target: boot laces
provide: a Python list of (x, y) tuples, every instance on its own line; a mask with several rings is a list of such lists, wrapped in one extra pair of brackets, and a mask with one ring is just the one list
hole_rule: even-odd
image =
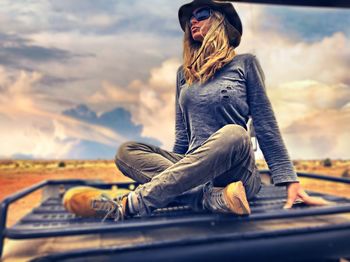
[(221, 189), (219, 189), (215, 191), (213, 190), (211, 194), (212, 201), (216, 203), (222, 208), (226, 208), (227, 206), (227, 204), (224, 198), (223, 189), (219, 188)]
[(103, 223), (107, 218), (114, 218), (114, 221), (117, 221), (124, 220), (124, 213), (123, 209), (122, 200), (123, 196), (119, 196), (113, 199), (108, 196), (109, 195), (102, 193), (99, 199), (96, 199), (92, 200), (91, 205), (94, 210), (105, 215), (102, 220)]
[(204, 187), (203, 202), (203, 206), (215, 211), (225, 209), (223, 210), (228, 210), (226, 201), (223, 194), (224, 194), (224, 190), (221, 188), (214, 188), (211, 183), (209, 185)]

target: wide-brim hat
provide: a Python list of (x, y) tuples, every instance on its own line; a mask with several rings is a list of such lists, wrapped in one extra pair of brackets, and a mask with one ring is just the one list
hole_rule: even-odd
[(183, 5), (179, 8), (178, 15), (180, 25), (183, 31), (185, 31), (186, 25), (189, 21), (192, 15), (193, 11), (199, 7), (204, 6), (208, 6), (214, 10), (218, 11), (225, 15), (226, 18), (229, 23), (227, 25), (228, 36), (230, 40), (230, 44), (236, 47), (240, 44), (241, 37), (243, 32), (241, 19), (240, 18), (232, 3), (226, 1), (204, 0), (194, 0), (187, 4)]

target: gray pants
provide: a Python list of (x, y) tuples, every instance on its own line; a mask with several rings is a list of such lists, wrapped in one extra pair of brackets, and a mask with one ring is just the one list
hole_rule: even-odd
[(255, 161), (254, 153), (249, 135), (245, 129), (239, 125), (232, 124), (228, 124), (216, 131), (196, 149), (190, 153), (186, 154), (180, 154), (165, 150), (153, 145), (134, 141), (130, 141), (123, 143), (119, 148), (115, 160), (117, 166), (123, 174), (142, 184), (135, 189), (135, 193), (139, 203), (140, 215), (143, 216), (149, 215), (154, 209), (164, 207), (173, 202), (183, 204), (189, 205), (196, 209), (201, 208), (201, 202), (203, 194), (203, 187), (210, 185), (218, 187), (224, 187), (229, 183), (241, 180), (245, 187), (248, 200), (252, 198), (257, 194), (261, 187), (261, 179)]

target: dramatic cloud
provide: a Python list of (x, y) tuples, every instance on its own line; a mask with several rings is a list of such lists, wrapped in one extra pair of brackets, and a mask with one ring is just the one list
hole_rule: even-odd
[[(350, 156), (347, 149), (350, 145), (348, 137), (350, 118), (348, 108), (350, 101), (350, 78), (348, 73), (350, 64), (350, 35), (343, 23), (344, 32), (328, 31), (317, 41), (311, 41), (300, 36), (297, 31), (290, 31), (280, 32), (285, 18), (276, 16), (272, 8), (270, 12), (268, 8), (259, 8), (249, 15), (248, 30), (245, 31), (245, 37), (239, 49), (240, 53), (251, 52), (257, 55), (265, 74), (267, 91), (273, 106), (285, 143), (292, 158), (316, 158), (331, 157), (346, 158)], [(266, 16), (272, 19), (271, 25), (281, 25), (278, 30), (272, 26), (269, 27), (267, 23), (257, 23), (253, 21), (266, 21)], [(263, 157), (260, 149), (257, 153), (258, 158)], [(339, 23), (336, 28), (341, 28)], [(318, 31), (323, 31), (315, 26)]]
[[(68, 1), (30, 1), (25, 4), (6, 0), (0, 3), (0, 134), (6, 142), (0, 149), (0, 156), (7, 157), (20, 155), (50, 158), (89, 157), (110, 156), (121, 142), (133, 138), (154, 143), (171, 150), (174, 140), (175, 73), (182, 60), (182, 33), (177, 20), (177, 10), (186, 0), (171, 1), (166, 4), (161, 0), (99, 1), (86, 0)], [(243, 21), (243, 39), (236, 53), (252, 53), (257, 55), (266, 76), (266, 87), (288, 149), (292, 158), (350, 157), (348, 131), (350, 100), (350, 77), (348, 73), (350, 64), (349, 19), (348, 10), (304, 8), (241, 4), (234, 4)], [(81, 104), (93, 118), (87, 119), (76, 113), (81, 109)], [(128, 132), (122, 129), (120, 123), (127, 123)], [(257, 159), (263, 156), (258, 150)], [(119, 120), (123, 115), (125, 122)]]
[(350, 137), (350, 108), (348, 107), (339, 110), (331, 109), (324, 109), (308, 115), (293, 122), (284, 130), (287, 138), (288, 144), (293, 146), (293, 156), (296, 158), (305, 158), (306, 155), (309, 159), (315, 156), (319, 158), (333, 157), (334, 158), (341, 158), (348, 157), (348, 153)]
[(102, 88), (92, 95), (88, 100), (95, 108), (101, 108), (102, 105), (121, 105), (126, 108), (132, 113), (133, 121), (142, 124), (143, 128), (142, 132), (142, 136), (154, 137), (162, 142), (164, 148), (172, 149), (175, 137), (175, 123), (175, 86), (176, 78), (175, 73), (180, 64), (179, 59), (171, 59), (163, 62), (160, 67), (151, 69), (149, 81), (143, 82), (139, 80), (135, 80), (125, 87), (115, 86), (110, 83), (103, 83)]
[(55, 61), (60, 60), (67, 60), (70, 56), (69, 52), (55, 48), (47, 48), (39, 46), (29, 44), (26, 40), (18, 38), (12, 38), (5, 35), (0, 36), (1, 40), (0, 47), (0, 63), (4, 65), (14, 65), (19, 67), (18, 62), (26, 62), (30, 61), (35, 62), (45, 62), (51, 60)]
[(276, 88), (268, 90), (269, 95), (279, 121), (280, 126), (283, 128), (288, 126), (293, 122), (299, 119), (302, 119), (311, 114), (329, 109), (336, 110), (341, 114), (341, 110), (350, 100), (350, 87), (343, 84), (328, 85), (312, 80), (305, 80), (303, 81), (289, 82), (281, 85)]
[(42, 76), (36, 72), (30, 73), (22, 72), (18, 75), (10, 76), (16, 80), (11, 81), (4, 68), (0, 67), (0, 71), (1, 75), (0, 80), (1, 91), (0, 96), (0, 132), (3, 142), (0, 151), (0, 156), (8, 158), (14, 155), (21, 155), (30, 156), (38, 158), (62, 158), (67, 157), (72, 149), (83, 140), (93, 141), (114, 147), (127, 139), (113, 130), (101, 126), (76, 120), (66, 116), (45, 110), (40, 107), (41, 98), (35, 91), (35, 87)]
[(142, 132), (143, 126), (139, 124), (135, 124), (131, 119), (131, 113), (123, 108), (119, 107), (107, 112), (98, 115), (93, 111), (85, 105), (78, 105), (77, 107), (64, 111), (63, 115), (69, 116), (75, 119), (88, 123), (108, 128), (112, 130), (130, 140), (137, 140), (141, 142), (152, 143), (155, 145), (161, 145), (157, 139), (152, 139), (142, 136)]

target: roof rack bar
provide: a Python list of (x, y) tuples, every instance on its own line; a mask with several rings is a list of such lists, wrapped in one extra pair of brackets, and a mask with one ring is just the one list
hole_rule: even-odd
[[(323, 180), (327, 181), (343, 183), (350, 184), (350, 179), (346, 178), (330, 176), (321, 174), (308, 173), (304, 172), (297, 172), (297, 174), (299, 177), (303, 177), (315, 179)], [(259, 170), (260, 174), (261, 173), (269, 174), (271, 177), (271, 171), (267, 169), (263, 169), (265, 170)]]
[(208, 223), (218, 221), (222, 222), (254, 221), (268, 219), (284, 219), (302, 217), (308, 216), (325, 215), (337, 214), (350, 212), (350, 204), (345, 204), (343, 205), (326, 207), (322, 207), (312, 210), (281, 210), (278, 212), (273, 212), (269, 214), (258, 214), (245, 217), (244, 218), (235, 216), (220, 216), (216, 214), (206, 214), (199, 216), (180, 218), (173, 220), (157, 220), (139, 221), (132, 224), (115, 223), (107, 224), (103, 227), (90, 225), (87, 227), (77, 227), (69, 230), (61, 230), (57, 227), (57, 231), (53, 230), (37, 232), (28, 230), (24, 232), (16, 232), (17, 230), (6, 230), (4, 237), (8, 237), (12, 239), (28, 239), (55, 236), (64, 236), (86, 234), (113, 232), (117, 232), (142, 229), (143, 228), (161, 228), (169, 226), (178, 226), (196, 223)]
[[(209, 236), (198, 236), (185, 240), (181, 239), (170, 241), (159, 241), (151, 243), (138, 243), (128, 246), (123, 246), (117, 245), (110, 247), (103, 247), (83, 249), (69, 251), (53, 254), (49, 254), (40, 258), (43, 261), (61, 261), (61, 260), (87, 257), (91, 258), (96, 255), (104, 255), (108, 254), (109, 257), (122, 252), (130, 252), (152, 250), (155, 252), (163, 252), (168, 258), (170, 253), (166, 250), (164, 248), (176, 246), (183, 248), (185, 243), (187, 248), (193, 248), (193, 245), (208, 244), (206, 245), (219, 244), (221, 246), (224, 241), (234, 241), (239, 237), (236, 231), (233, 233), (228, 233), (221, 236), (207, 237)], [(280, 229), (269, 232), (262, 232), (258, 234), (254, 233), (245, 235), (245, 238), (251, 241), (258, 239), (264, 238), (265, 241), (275, 242), (273, 246), (278, 245), (283, 246), (284, 242), (288, 242), (293, 234), (304, 234), (304, 229), (300, 229), (294, 229), (293, 231), (286, 229)], [(334, 232), (339, 233), (340, 232), (344, 233), (350, 229), (350, 223), (343, 223), (336, 225), (328, 225), (321, 228), (308, 228), (308, 234), (320, 234), (318, 240), (324, 241), (329, 244), (328, 240), (331, 233), (334, 238)], [(237, 248), (238, 253), (242, 253), (242, 249), (234, 245), (230, 245), (229, 249), (234, 252)], [(277, 242), (272, 240), (275, 235), (286, 238)], [(158, 257), (154, 261), (164, 261)], [(343, 241), (345, 241), (345, 237), (343, 236)], [(176, 257), (175, 253), (172, 257)], [(142, 261), (140, 259), (136, 261)]]
[[(89, 185), (105, 187), (109, 187), (112, 185), (117, 185), (121, 187), (126, 187), (131, 184), (135, 185), (138, 183), (127, 182), (106, 184), (96, 183), (89, 182), (88, 180), (66, 180), (49, 180), (41, 182), (19, 192), (11, 195), (6, 198), (1, 202), (0, 217), (0, 258), (3, 250), (3, 245), (4, 239), (7, 234), (6, 225), (7, 215), (8, 209), (10, 204), (24, 197), (29, 194), (34, 192), (48, 185)], [(298, 176), (334, 182), (350, 184), (350, 179), (345, 178), (333, 177), (325, 175), (313, 174), (311, 173), (297, 172)], [(326, 210), (315, 210), (307, 215), (328, 214), (332, 214), (344, 212), (350, 212), (350, 205), (343, 205), (345, 206), (331, 207)], [(287, 213), (277, 215), (278, 218), (289, 217), (292, 215)], [(271, 175), (270, 170), (259, 170), (260, 173), (266, 173)], [(307, 213), (296, 213), (292, 216), (303, 216)]]
[(72, 180), (66, 179), (68, 180), (46, 180), (42, 182), (37, 183), (30, 187), (13, 194), (7, 197), (1, 202), (0, 213), (0, 258), (1, 258), (3, 250), (3, 245), (6, 228), (7, 213), (8, 211), (9, 205), (26, 196), (29, 194), (34, 192), (48, 185), (63, 184), (72, 184), (83, 185), (88, 184), (88, 181), (80, 180)]
[(350, 179), (346, 178), (338, 177), (326, 176), (328, 175), (314, 174), (308, 173), (298, 172), (298, 176), (303, 177), (318, 179), (323, 180), (335, 182), (346, 183), (346, 184), (350, 184)]

